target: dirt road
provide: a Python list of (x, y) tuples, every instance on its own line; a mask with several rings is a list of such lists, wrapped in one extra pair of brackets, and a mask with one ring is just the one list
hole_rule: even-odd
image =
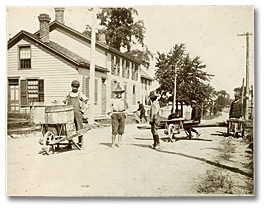
[[(38, 143), (40, 133), (15, 138), (7, 137), (7, 195), (18, 196), (140, 196), (192, 196), (213, 194), (221, 194), (244, 195), (248, 193), (247, 182), (252, 183), (249, 171), (246, 165), (249, 161), (246, 155), (246, 144), (239, 139), (220, 136), (221, 132), (225, 132), (226, 128), (200, 128), (201, 135), (200, 140), (193, 140), (181, 139), (174, 143), (161, 142), (162, 149), (158, 151), (150, 148), (152, 141), (150, 130), (138, 130), (135, 124), (126, 125), (126, 132), (123, 139), (123, 145), (119, 148), (110, 149), (111, 137), (111, 127), (106, 127), (90, 130), (85, 136), (85, 150), (61, 151), (49, 156), (39, 154), (41, 147)], [(212, 181), (227, 185), (223, 188), (208, 192), (218, 184), (206, 186), (213, 177)], [(159, 137), (166, 138), (161, 129)], [(210, 121), (221, 121), (225, 116)]]

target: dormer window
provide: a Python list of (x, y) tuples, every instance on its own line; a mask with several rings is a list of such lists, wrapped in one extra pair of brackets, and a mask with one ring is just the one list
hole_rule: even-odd
[(31, 67), (31, 51), (30, 46), (23, 46), (19, 47), (19, 55), (20, 69), (30, 69)]

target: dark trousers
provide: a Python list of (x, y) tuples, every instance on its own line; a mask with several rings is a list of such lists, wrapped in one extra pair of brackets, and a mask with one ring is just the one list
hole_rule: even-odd
[(190, 125), (193, 125), (201, 123), (199, 122), (201, 121), (196, 121), (196, 122), (188, 124), (186, 124), (185, 123), (184, 128), (188, 134), (188, 136), (191, 140), (192, 136), (191, 132), (193, 132), (197, 134), (199, 133), (193, 128), (188, 126)]
[(140, 117), (139, 117), (142, 122), (143, 117), (147, 123), (146, 115), (145, 117), (145, 111), (140, 113)]

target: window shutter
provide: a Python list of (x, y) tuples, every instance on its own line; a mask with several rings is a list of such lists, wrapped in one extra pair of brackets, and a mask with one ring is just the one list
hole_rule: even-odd
[(44, 102), (44, 80), (43, 79), (39, 79), (38, 82), (38, 90), (39, 102)]
[(25, 80), (20, 80), (20, 84), (21, 98), (21, 105), (25, 106), (26, 104), (27, 106), (27, 81)]

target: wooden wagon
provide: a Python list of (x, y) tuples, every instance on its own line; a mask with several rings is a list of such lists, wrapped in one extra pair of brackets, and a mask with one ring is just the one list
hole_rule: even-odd
[(241, 119), (231, 118), (232, 119), (228, 119), (227, 122), (228, 126), (227, 124), (227, 135), (230, 136), (231, 134), (232, 133), (234, 137), (243, 137), (244, 135), (244, 125), (245, 121)]
[(85, 128), (76, 132), (74, 121), (74, 110), (72, 105), (55, 105), (53, 106), (37, 106), (33, 108), (33, 119), (35, 124), (40, 124), (41, 128), (42, 138), (38, 141), (45, 153), (49, 155), (54, 153), (54, 151), (60, 149), (59, 145), (64, 145), (73, 144), (80, 151), (83, 147), (83, 143), (79, 144), (79, 143), (75, 141), (77, 137), (82, 135), (86, 133), (90, 128)]

